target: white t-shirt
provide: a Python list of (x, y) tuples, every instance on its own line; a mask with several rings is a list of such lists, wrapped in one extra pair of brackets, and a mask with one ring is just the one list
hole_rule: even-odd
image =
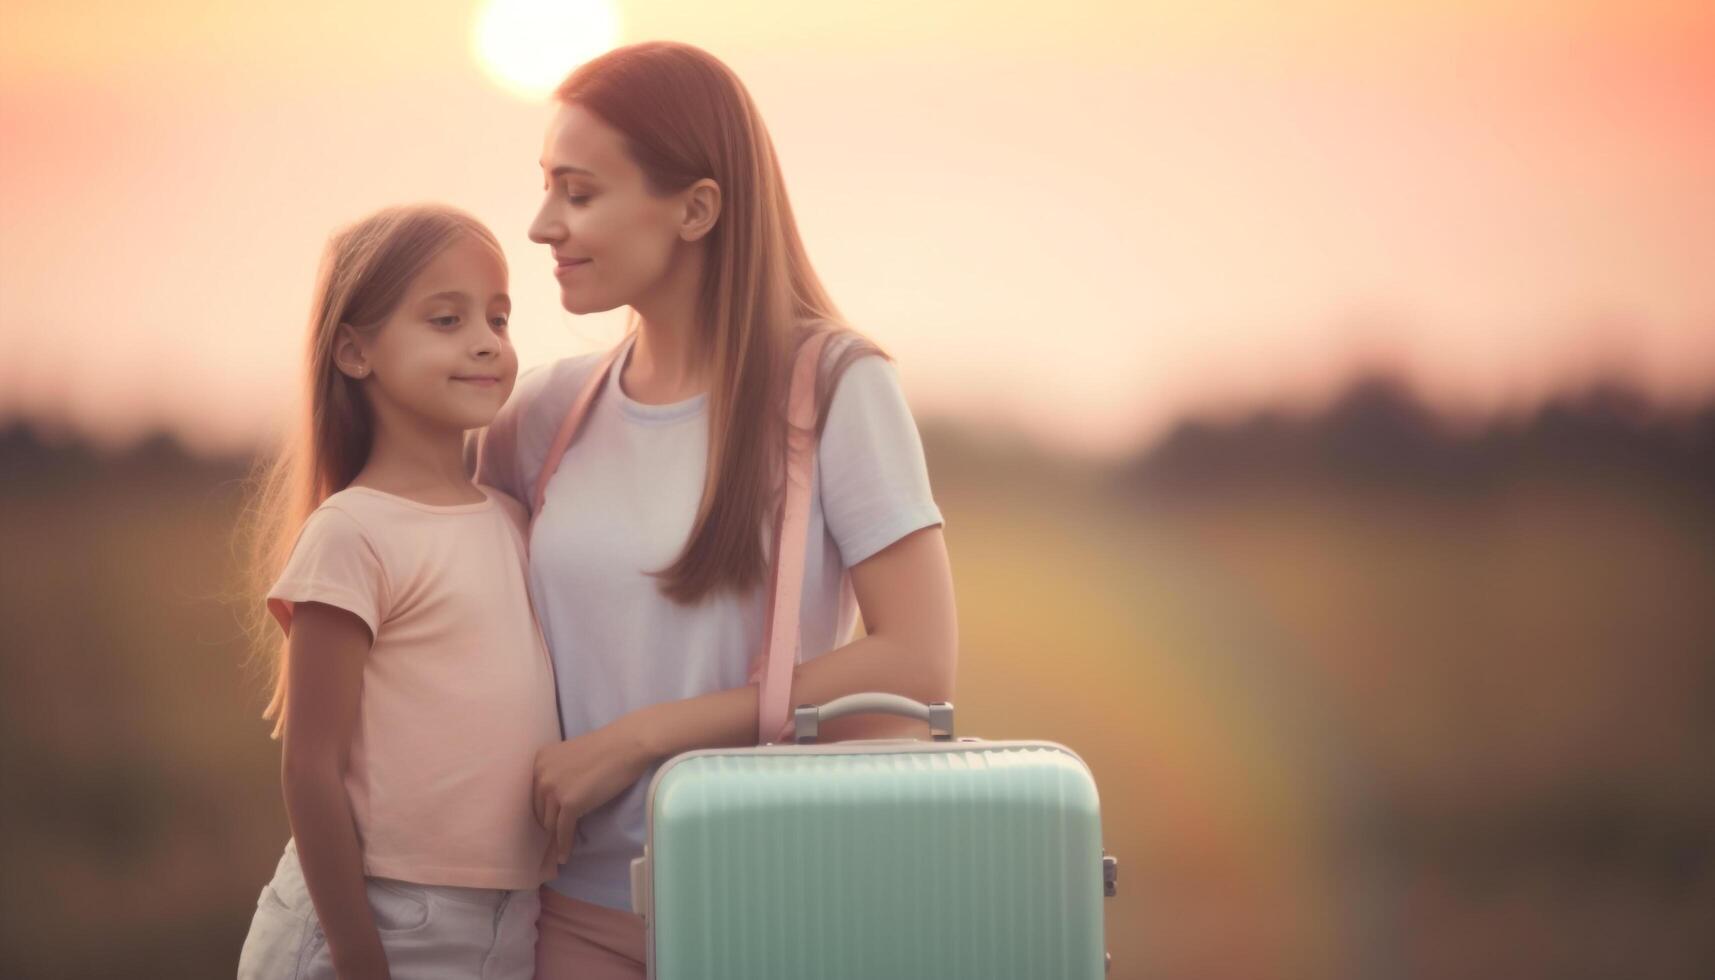
[[(555, 666), (564, 735), (576, 738), (647, 706), (745, 686), (750, 659), (761, 650), (767, 583), (742, 597), (727, 593), (686, 608), (665, 597), (650, 572), (668, 567), (687, 541), (704, 486), (708, 441), (707, 395), (667, 405), (644, 405), (626, 396), (619, 382), (633, 337), (548, 486), (542, 513), (533, 527), (529, 564), (530, 593)], [(847, 569), (914, 531), (944, 522), (930, 489), (921, 441), (891, 362), (871, 355), (852, 362), (836, 385), (818, 450), (811, 499), (801, 611), (801, 661), (848, 643), (858, 618)], [(480, 479), (528, 502), (552, 438), (601, 355), (573, 357), (528, 371), (485, 435)], [(630, 911), (629, 864), (644, 848), (646, 794), (653, 768), (619, 796), (581, 818), (570, 858), (550, 886), (569, 897)]]

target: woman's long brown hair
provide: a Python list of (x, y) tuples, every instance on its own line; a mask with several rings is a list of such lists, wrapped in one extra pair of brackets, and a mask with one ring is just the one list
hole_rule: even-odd
[(763, 581), (768, 566), (763, 537), (778, 504), (785, 428), (785, 390), (791, 354), (812, 330), (836, 330), (851, 339), (835, 338), (840, 353), (819, 366), (817, 430), (820, 434), (836, 382), (854, 359), (883, 351), (847, 327), (817, 276), (800, 239), (771, 139), (746, 89), (728, 66), (698, 47), (672, 42), (648, 42), (615, 49), (577, 68), (556, 91), (559, 101), (583, 106), (620, 132), (654, 194), (669, 195), (707, 177), (721, 188), (721, 211), (708, 237), (693, 353), (710, 367), (708, 469), (702, 496), (686, 546), (671, 565), (657, 573), (664, 593), (679, 603), (691, 604), (718, 590), (747, 591)]
[(373, 439), (372, 419), (359, 382), (338, 371), (333, 357), (341, 323), (362, 331), (374, 331), (394, 312), (412, 280), (449, 245), (468, 236), (503, 254), (500, 244), (481, 222), (460, 210), (438, 205), (415, 205), (385, 209), (333, 235), (324, 251), (310, 314), (305, 365), (305, 392), (299, 413), (279, 454), (260, 460), (244, 522), (249, 551), (248, 624), (259, 653), (266, 658), (272, 673), (272, 696), (263, 717), (275, 721), (274, 737), (280, 736), (284, 719), (286, 641), (277, 638), (263, 598), (288, 559), (302, 524), (329, 496), (347, 487), (367, 462)]

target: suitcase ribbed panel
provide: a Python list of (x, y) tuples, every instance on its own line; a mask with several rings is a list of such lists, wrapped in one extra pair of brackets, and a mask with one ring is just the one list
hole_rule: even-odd
[(1014, 744), (1004, 747), (842, 754), (708, 754), (682, 760), (662, 774), (653, 795), (650, 857), (655, 977), (659, 980), (876, 980), (880, 978), (1054, 980), (1103, 977), (1101, 849), (1097, 792), (1089, 772), (1076, 757), (1059, 748)]

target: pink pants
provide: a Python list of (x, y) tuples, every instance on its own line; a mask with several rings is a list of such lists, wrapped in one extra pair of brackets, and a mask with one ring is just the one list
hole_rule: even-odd
[(537, 923), (536, 980), (643, 980), (646, 975), (646, 927), (642, 916), (567, 897), (545, 885), (540, 890), (540, 916)]

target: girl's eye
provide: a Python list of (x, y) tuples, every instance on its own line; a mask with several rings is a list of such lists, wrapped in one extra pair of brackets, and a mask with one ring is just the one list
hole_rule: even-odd
[(507, 316), (502, 315), (492, 318), (491, 323), (496, 330), (503, 330), (507, 328), (509, 320)]
[(457, 327), (460, 319), (457, 315), (444, 315), (446, 316), (433, 317), (429, 318), (429, 322), (438, 327), (447, 328)]
[(582, 206), (588, 203), (592, 195), (584, 194), (573, 194), (568, 191), (567, 198), (568, 202), (574, 206)]

